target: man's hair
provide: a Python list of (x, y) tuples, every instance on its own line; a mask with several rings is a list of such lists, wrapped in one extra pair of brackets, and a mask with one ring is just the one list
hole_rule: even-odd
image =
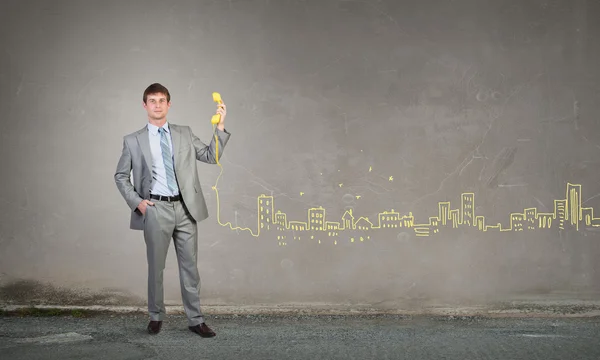
[(154, 83), (149, 86), (148, 86), (144, 92), (143, 96), (143, 100), (144, 104), (146, 104), (147, 98), (148, 95), (153, 94), (161, 93), (165, 95), (167, 98), (167, 102), (171, 101), (170, 100), (170, 94), (167, 88), (159, 83)]

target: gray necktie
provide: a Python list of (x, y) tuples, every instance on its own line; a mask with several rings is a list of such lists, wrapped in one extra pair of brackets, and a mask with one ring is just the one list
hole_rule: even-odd
[(162, 128), (159, 128), (159, 132), (161, 136), (161, 149), (163, 161), (166, 172), (167, 183), (170, 190), (175, 194), (177, 190), (177, 186), (173, 166), (173, 162), (170, 149), (166, 131)]

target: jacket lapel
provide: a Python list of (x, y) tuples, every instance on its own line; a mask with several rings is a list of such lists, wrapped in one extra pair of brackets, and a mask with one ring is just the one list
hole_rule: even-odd
[(146, 164), (149, 169), (152, 169), (152, 157), (151, 152), (147, 127), (143, 127), (138, 133), (137, 136), (136, 136), (144, 157)]
[(171, 137), (173, 144), (173, 149), (174, 167), (177, 168), (178, 166), (178, 156), (181, 143), (181, 137), (180, 128), (176, 125), (172, 124), (168, 124), (171, 131)]

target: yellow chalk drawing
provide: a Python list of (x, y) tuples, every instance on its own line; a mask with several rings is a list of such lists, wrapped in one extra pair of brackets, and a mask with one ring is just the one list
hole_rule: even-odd
[[(295, 220), (289, 221), (286, 214), (280, 210), (275, 210), (275, 197), (262, 194), (257, 198), (257, 206), (258, 222), (256, 232), (249, 228), (234, 227), (230, 222), (224, 223), (220, 221), (220, 213), (217, 213), (218, 223), (233, 230), (247, 230), (253, 236), (257, 237), (265, 232), (276, 231), (279, 245), (286, 246), (288, 233), (292, 231), (294, 240), (300, 240), (302, 233), (310, 233), (309, 239), (319, 244), (323, 243), (320, 238), (315, 239), (315, 233), (319, 237), (324, 236), (333, 238), (333, 244), (338, 245), (338, 238), (347, 231), (349, 243), (361, 242), (372, 239), (367, 233), (379, 230), (395, 230), (399, 233), (411, 229), (417, 237), (426, 237), (439, 234), (442, 229), (472, 228), (484, 232), (515, 232), (532, 231), (540, 229), (558, 229), (563, 230), (568, 227), (578, 230), (582, 227), (600, 227), (600, 218), (594, 217), (593, 208), (582, 208), (582, 196), (581, 185), (577, 184), (567, 183), (566, 198), (554, 200), (554, 211), (549, 213), (538, 212), (537, 208), (525, 208), (522, 213), (511, 213), (508, 218), (509, 224), (507, 228), (500, 224), (487, 224), (485, 216), (475, 214), (475, 194), (471, 192), (461, 194), (459, 209), (452, 209), (449, 201), (438, 202), (437, 216), (430, 216), (427, 223), (416, 223), (412, 212), (401, 214), (393, 209), (380, 212), (374, 222), (367, 217), (356, 217), (352, 209), (345, 211), (338, 221), (328, 220), (326, 209), (321, 206), (308, 208), (306, 221)], [(217, 195), (217, 211), (220, 211), (219, 199)], [(217, 185), (212, 188), (218, 193)]]
[[(294, 220), (289, 222), (286, 214), (280, 210), (275, 211), (274, 197), (263, 194), (257, 197), (257, 227), (255, 231), (248, 227), (235, 226), (230, 222), (222, 222), (218, 183), (224, 169), (219, 161), (219, 150), (217, 145), (216, 150), (216, 162), (221, 170), (212, 189), (216, 193), (217, 220), (220, 225), (236, 231), (247, 231), (254, 237), (259, 237), (262, 233), (274, 231), (278, 232), (277, 239), (280, 246), (288, 246), (288, 236), (295, 241), (301, 241), (303, 233), (310, 232), (309, 240), (314, 242), (317, 233), (316, 243), (321, 244), (320, 236), (334, 237), (333, 245), (339, 244), (337, 238), (347, 231), (349, 243), (355, 243), (357, 238), (361, 242), (372, 239), (367, 232), (376, 231), (394, 231), (398, 234), (410, 229), (419, 237), (425, 237), (437, 234), (443, 229), (469, 228), (484, 232), (517, 232), (534, 231), (540, 229), (574, 229), (579, 231), (581, 227), (600, 227), (600, 218), (594, 217), (593, 208), (582, 208), (582, 186), (578, 184), (566, 183), (566, 198), (554, 200), (554, 210), (550, 213), (538, 212), (537, 208), (525, 208), (522, 213), (510, 213), (509, 224), (505, 229), (500, 223), (487, 225), (485, 216), (475, 214), (475, 194), (471, 192), (461, 193), (459, 209), (452, 209), (449, 201), (438, 202), (437, 216), (430, 216), (427, 223), (415, 223), (412, 211), (402, 214), (391, 209), (377, 213), (376, 225), (366, 217), (355, 217), (352, 209), (345, 211), (338, 221), (327, 221), (326, 210), (321, 206), (308, 209), (306, 221)], [(211, 121), (215, 138), (218, 145), (218, 139), (214, 128), (218, 121), (216, 115)], [(218, 103), (223, 103), (216, 92), (212, 99)], [(393, 182), (393, 176), (389, 176), (388, 180)], [(356, 195), (356, 199), (360, 199), (361, 195)], [(368, 172), (372, 171), (371, 165)], [(339, 187), (344, 185), (340, 182)], [(301, 191), (300, 196), (305, 194)]]

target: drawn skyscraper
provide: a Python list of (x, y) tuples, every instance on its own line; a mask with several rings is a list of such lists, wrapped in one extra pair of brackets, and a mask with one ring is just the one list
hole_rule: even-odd
[(271, 229), (273, 214), (273, 196), (268, 196), (263, 194), (258, 197), (258, 211), (259, 219), (258, 217), (259, 229), (259, 233), (265, 230), (269, 230)]
[(567, 204), (566, 219), (571, 226), (578, 230), (579, 230), (579, 223), (581, 219), (581, 185), (576, 185), (568, 183), (567, 190)]
[(461, 224), (469, 226), (474, 226), (474, 211), (474, 193), (463, 193), (462, 196), (461, 221), (460, 219)]
[(450, 202), (440, 202), (438, 206), (439, 206), (439, 210), (438, 208), (439, 213), (438, 215), (441, 227), (442, 226), (446, 226), (448, 221), (450, 218)]

